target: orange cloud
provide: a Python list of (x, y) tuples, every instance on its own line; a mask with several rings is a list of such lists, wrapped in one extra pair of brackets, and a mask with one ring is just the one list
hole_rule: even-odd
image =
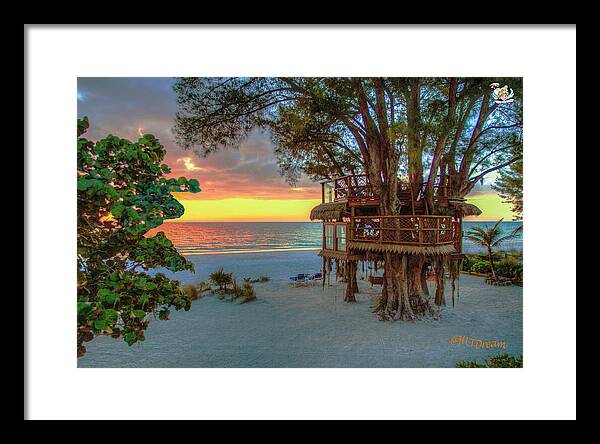
[(183, 158), (179, 158), (175, 161), (178, 163), (183, 163), (184, 167), (185, 167), (186, 171), (192, 172), (193, 171), (198, 171), (202, 170), (202, 168), (195, 165), (191, 157), (185, 157)]

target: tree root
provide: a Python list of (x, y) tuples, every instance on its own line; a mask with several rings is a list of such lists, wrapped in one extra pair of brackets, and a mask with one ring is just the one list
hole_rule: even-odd
[[(440, 294), (436, 289), (436, 299), (431, 299), (425, 292), (423, 286), (423, 278), (425, 258), (416, 256), (386, 254), (385, 261), (385, 271), (382, 292), (373, 307), (373, 311), (380, 320), (386, 321), (390, 320), (415, 321), (428, 315), (436, 320), (441, 318), (441, 309), (435, 304), (438, 300)], [(436, 267), (443, 276), (444, 270), (443, 261), (441, 266)]]

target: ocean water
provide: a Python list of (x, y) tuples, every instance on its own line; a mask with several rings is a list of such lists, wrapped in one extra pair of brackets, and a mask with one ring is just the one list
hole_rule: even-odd
[[(240, 253), (247, 252), (320, 249), (322, 240), (322, 230), (320, 222), (168, 222), (151, 232), (163, 231), (173, 242), (176, 247), (183, 255), (217, 253)], [(516, 250), (522, 251), (522, 231), (518, 238), (506, 242), (496, 249), (505, 251)], [(463, 243), (463, 252), (468, 253), (484, 252), (482, 248), (465, 239)], [(495, 222), (464, 222), (463, 229), (464, 233), (476, 226), (491, 227)], [(523, 224), (522, 222), (506, 221), (501, 224), (502, 231), (508, 233)]]

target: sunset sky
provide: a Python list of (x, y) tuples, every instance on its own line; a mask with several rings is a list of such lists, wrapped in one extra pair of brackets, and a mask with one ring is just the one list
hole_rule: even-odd
[[(186, 210), (180, 221), (308, 221), (310, 209), (319, 203), (321, 198), (320, 185), (303, 178), (293, 189), (280, 176), (269, 135), (257, 132), (241, 144), (240, 149), (226, 149), (202, 159), (192, 151), (183, 150), (174, 143), (171, 129), (176, 109), (175, 94), (172, 90), (173, 78), (79, 78), (77, 90), (78, 117), (89, 116), (90, 128), (85, 136), (94, 141), (111, 134), (135, 141), (142, 133), (150, 133), (158, 137), (167, 150), (165, 161), (172, 169), (171, 177), (183, 176), (198, 179), (202, 191), (196, 194), (178, 193), (177, 198), (184, 206)], [(503, 203), (499, 196), (489, 188), (491, 179), (484, 186), (478, 185), (468, 199), (482, 209), (483, 215), (467, 220), (496, 220), (503, 216), (507, 221), (512, 219), (510, 205)]]

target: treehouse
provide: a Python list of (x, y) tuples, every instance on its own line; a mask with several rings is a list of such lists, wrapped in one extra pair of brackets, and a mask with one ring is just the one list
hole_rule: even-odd
[(404, 254), (462, 256), (462, 217), (470, 215), (477, 215), (482, 213), (476, 206), (466, 203), (464, 199), (455, 199), (448, 197), (447, 190), (436, 182), (435, 186), (434, 201), (440, 215), (425, 215), (423, 189), (414, 197), (409, 183), (399, 181), (397, 190), (400, 207), (400, 214), (391, 216), (380, 215), (380, 199), (366, 175), (352, 175), (321, 182), (322, 188), (322, 203), (313, 209), (310, 216), (311, 220), (322, 220), (323, 232), (322, 248), (319, 254), (324, 260), (324, 267), (331, 271), (331, 260), (335, 260), (336, 264), (356, 264), (356, 261), (377, 261), (378, 255), (386, 252)]

